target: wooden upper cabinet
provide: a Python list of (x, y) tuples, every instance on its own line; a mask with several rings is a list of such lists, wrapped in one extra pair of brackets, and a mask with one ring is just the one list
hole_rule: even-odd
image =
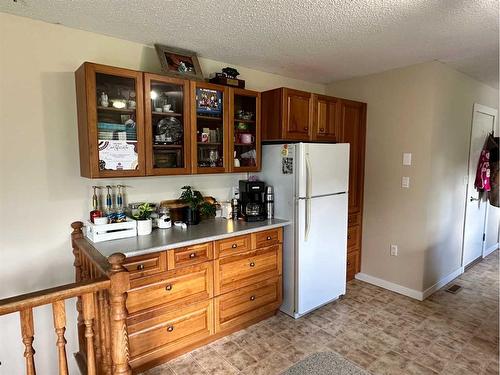
[(300, 91), (288, 89), (283, 89), (283, 99), (285, 103), (284, 120), (284, 135), (286, 139), (309, 140), (310, 138), (312, 118), (312, 94)]
[(229, 93), (229, 98), (230, 102), (229, 109), (229, 146), (230, 172), (255, 172), (260, 170), (261, 166), (261, 148), (260, 109), (260, 93), (253, 91), (235, 88), (230, 88)]
[(312, 128), (313, 106), (311, 93), (304, 92), (287, 88), (279, 88), (261, 93), (262, 111), (262, 140), (283, 140), (306, 141), (311, 140)]
[(350, 144), (349, 186), (349, 212), (357, 212), (361, 211), (363, 195), (364, 167), (366, 121), (366, 104), (348, 100), (340, 99), (340, 113), (342, 133), (341, 142)]
[(314, 110), (313, 115), (313, 133), (312, 131), (313, 140), (318, 141), (339, 142), (341, 129), (339, 122), (340, 116), (340, 99), (322, 95), (314, 95), (313, 100), (313, 106)]
[(126, 177), (145, 176), (144, 123), (143, 76), (142, 72), (85, 62), (75, 73), (76, 83), (80, 163), (81, 176), (91, 178)]
[(148, 175), (168, 175), (189, 174), (191, 170), (191, 158), (190, 103), (189, 99), (190, 95), (189, 81), (150, 73), (144, 73), (145, 122), (146, 170)]
[(196, 81), (190, 81), (191, 93), (191, 146), (191, 152), (192, 172), (200, 174), (205, 173), (222, 173), (230, 171), (229, 164), (229, 101), (229, 87)]

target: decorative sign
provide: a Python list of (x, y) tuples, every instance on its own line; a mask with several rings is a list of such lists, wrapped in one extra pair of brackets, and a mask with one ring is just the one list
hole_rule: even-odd
[(285, 174), (292, 174), (293, 172), (293, 158), (289, 157), (283, 157), (282, 160), (282, 173)]
[(134, 170), (138, 168), (137, 141), (131, 141), (105, 140), (107, 141), (99, 141), (99, 168), (102, 170)]

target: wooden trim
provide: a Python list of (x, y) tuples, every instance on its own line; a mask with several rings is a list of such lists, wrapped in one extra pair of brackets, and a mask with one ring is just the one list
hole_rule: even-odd
[[(185, 79), (176, 78), (150, 73), (144, 73), (144, 88), (145, 138), (146, 174), (155, 176), (162, 175), (179, 175), (191, 173), (191, 145), (190, 136), (191, 132), (190, 109), (190, 81)], [(175, 84), (181, 86), (183, 91), (183, 110), (184, 144), (183, 152), (184, 168), (154, 168), (153, 146), (152, 115), (151, 99), (150, 97), (151, 81)]]
[(110, 280), (106, 278), (99, 278), (101, 279), (84, 281), (77, 283), (73, 283), (28, 293), (0, 300), (0, 316), (22, 310), (53, 303), (57, 301), (76, 297), (88, 293), (93, 293), (110, 287)]

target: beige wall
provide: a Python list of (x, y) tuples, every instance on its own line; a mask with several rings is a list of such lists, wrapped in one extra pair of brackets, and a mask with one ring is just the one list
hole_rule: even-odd
[[(92, 181), (79, 176), (74, 72), (84, 60), (128, 68), (159, 72), (159, 65), (154, 49), (143, 45), (109, 37), (0, 13), (0, 156), (0, 176), (0, 298), (11, 295), (71, 282), (73, 278), (72, 257), (69, 240), (70, 222), (87, 218), (90, 208), (91, 184), (106, 184), (106, 181)], [(127, 179), (129, 201), (147, 199), (153, 201), (178, 197), (181, 185), (190, 184), (219, 199), (228, 199), (231, 187), (247, 175), (238, 174), (213, 176), (163, 177), (154, 178)], [(12, 341), (0, 340), (0, 375), (22, 373), (22, 350), (19, 338), (19, 329), (16, 316), (0, 317), (1, 338), (12, 337)], [(283, 86), (324, 93), (324, 86), (257, 71), (237, 66), (249, 89), (263, 90)], [(52, 330), (46, 332), (40, 327), (51, 327), (50, 316), (44, 309), (38, 314), (36, 346), (40, 373), (48, 374), (57, 372), (48, 363), (56, 364)], [(219, 70), (228, 64), (200, 58), (205, 75)], [(70, 318), (74, 318), (74, 305), (68, 306)], [(72, 329), (68, 340), (74, 344)], [(74, 346), (70, 346), (69, 352), (74, 351)]]
[[(473, 103), (477, 102), (497, 109), (498, 91), (480, 83), (438, 62), (430, 62), (331, 84), (326, 91), (330, 94), (368, 102), (367, 123), (362, 273), (418, 291), (422, 292), (460, 267), (465, 195), (463, 179), (467, 174), (468, 150)], [(402, 152), (413, 153), (413, 166), (402, 166)], [(411, 176), (410, 189), (401, 189), (401, 176)], [(390, 256), (390, 244), (399, 244), (399, 255), (395, 258)]]

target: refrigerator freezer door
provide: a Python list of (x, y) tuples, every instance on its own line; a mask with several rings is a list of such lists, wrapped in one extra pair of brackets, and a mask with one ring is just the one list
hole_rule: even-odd
[[(333, 300), (344, 294), (346, 289), (347, 233), (347, 216), (348, 198), (346, 193), (308, 199), (302, 199), (298, 201), (298, 213), (295, 227), (298, 233), (296, 254), (297, 258), (296, 271), (296, 297), (296, 313), (300, 316)], [(306, 214), (308, 201), (310, 202), (309, 231), (306, 240)]]
[(300, 143), (296, 154), (298, 166), (297, 174), (298, 184), (298, 198), (306, 198), (309, 193), (311, 197), (346, 192), (348, 191), (349, 163), (349, 144), (345, 143), (339, 144), (322, 144)]

